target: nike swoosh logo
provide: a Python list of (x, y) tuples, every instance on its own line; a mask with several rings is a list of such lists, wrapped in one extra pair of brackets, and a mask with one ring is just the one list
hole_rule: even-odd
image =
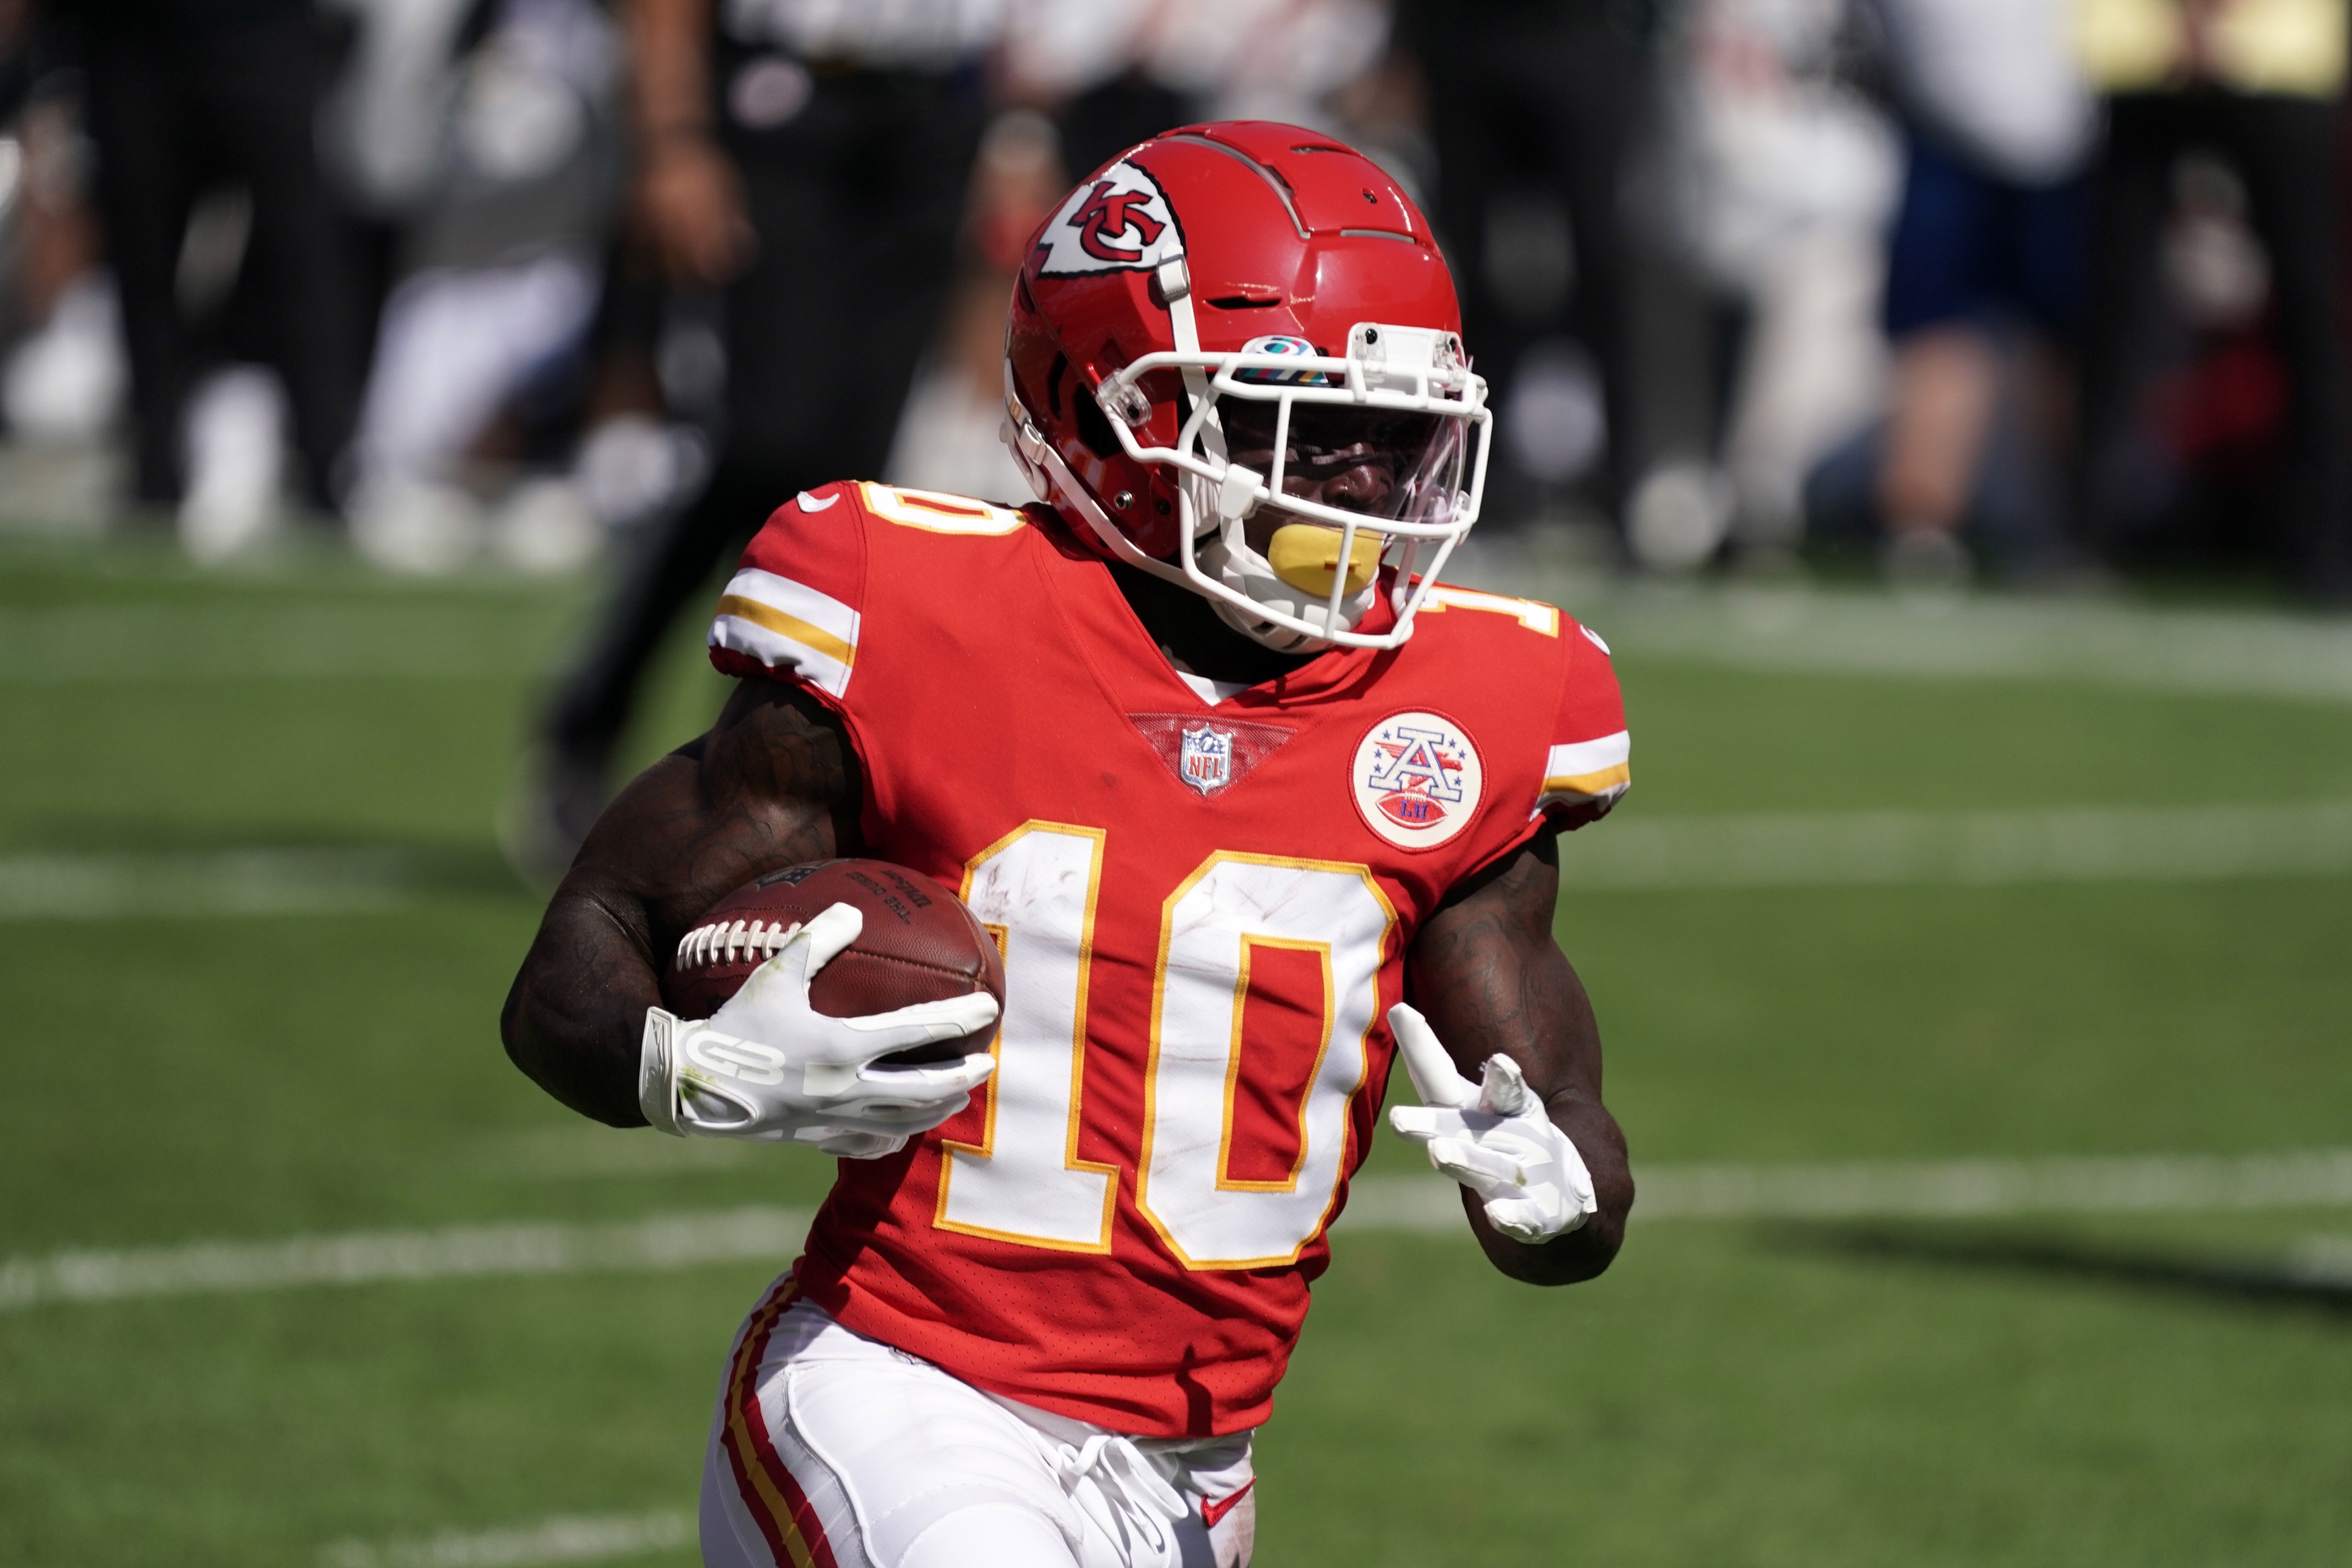
[(1223, 1499), (1213, 1500), (1203, 1498), (1201, 1510), (1203, 1524), (1213, 1531), (1227, 1514), (1255, 1488), (1254, 1478), (1236, 1491)]
[(841, 498), (839, 492), (820, 500), (815, 498), (809, 492), (802, 491), (796, 499), (796, 505), (805, 512), (822, 511), (837, 503)]

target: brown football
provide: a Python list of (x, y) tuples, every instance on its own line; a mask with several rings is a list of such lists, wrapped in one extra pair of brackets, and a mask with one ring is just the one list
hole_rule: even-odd
[[(857, 940), (818, 972), (810, 990), (814, 1009), (830, 1016), (859, 1016), (983, 991), (1002, 1004), (1005, 993), (1002, 954), (991, 934), (955, 895), (919, 872), (880, 860), (858, 858), (814, 862), (769, 873), (739, 889), (706, 911), (680, 940), (662, 983), (665, 1005), (682, 1018), (707, 1018), (734, 994), (750, 974), (782, 947), (791, 930), (839, 901), (860, 909), (865, 924)], [(894, 1062), (937, 1062), (987, 1049), (995, 1026), (984, 1032), (883, 1058)]]

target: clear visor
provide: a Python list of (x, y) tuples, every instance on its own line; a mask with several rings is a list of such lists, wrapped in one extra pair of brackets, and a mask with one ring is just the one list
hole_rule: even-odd
[(1258, 401), (1235, 388), (1216, 400), (1227, 463), (1263, 475), (1271, 496), (1309, 501), (1367, 520), (1449, 529), (1460, 501), (1469, 442), (1468, 422), (1461, 416), (1296, 401), (1276, 394), (1271, 401)]

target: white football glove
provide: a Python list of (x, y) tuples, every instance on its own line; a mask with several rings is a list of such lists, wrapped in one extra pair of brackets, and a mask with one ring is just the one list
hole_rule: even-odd
[(1399, 1134), (1426, 1145), (1433, 1166), (1481, 1196), (1486, 1215), (1496, 1230), (1526, 1244), (1539, 1244), (1581, 1226), (1598, 1208), (1590, 1173), (1573, 1143), (1552, 1121), (1515, 1061), (1500, 1053), (1489, 1058), (1476, 1085), (1463, 1078), (1421, 1013), (1401, 1003), (1387, 1014), (1410, 1078), (1423, 1105), (1391, 1107), (1390, 1121)]
[(846, 1158), (874, 1158), (896, 1152), (915, 1134), (929, 1130), (961, 1110), (995, 1068), (993, 1057), (982, 1051), (934, 1066), (876, 1065), (880, 1057), (976, 1033), (994, 1022), (1000, 1010), (994, 998), (981, 993), (851, 1019), (816, 1013), (808, 997), (816, 973), (857, 939), (864, 921), (856, 906), (836, 902), (807, 921), (708, 1020), (686, 1021), (656, 1007), (648, 1009), (641, 1047), (638, 1100), (649, 1124), (667, 1133), (803, 1143)]

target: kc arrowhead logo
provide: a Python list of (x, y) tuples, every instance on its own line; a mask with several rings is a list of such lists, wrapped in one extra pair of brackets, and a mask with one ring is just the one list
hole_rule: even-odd
[(1042, 231), (1036, 247), (1045, 253), (1038, 270), (1041, 276), (1073, 276), (1122, 270), (1153, 270), (1167, 259), (1184, 254), (1181, 237), (1164, 193), (1147, 173), (1122, 161), (1110, 165), (1098, 178), (1071, 194)]
[(1091, 256), (1107, 262), (1127, 263), (1160, 238), (1168, 226), (1150, 212), (1150, 198), (1140, 192), (1115, 190), (1111, 182), (1104, 179), (1094, 185), (1090, 197), (1075, 216), (1081, 246)]

